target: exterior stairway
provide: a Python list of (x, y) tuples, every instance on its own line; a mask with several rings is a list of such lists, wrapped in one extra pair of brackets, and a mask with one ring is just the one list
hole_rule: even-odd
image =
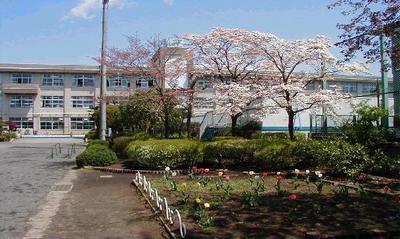
[(200, 126), (200, 130), (199, 135), (200, 140), (209, 140), (213, 138), (217, 131), (218, 132), (220, 129), (231, 126), (231, 120), (229, 115), (227, 114), (218, 114), (213, 111), (211, 111), (206, 113)]

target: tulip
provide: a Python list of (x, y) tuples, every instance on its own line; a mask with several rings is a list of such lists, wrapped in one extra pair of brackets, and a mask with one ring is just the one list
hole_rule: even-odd
[(207, 173), (210, 171), (207, 167), (205, 170), (204, 168), (204, 172)]
[(310, 170), (307, 170), (305, 171), (307, 175), (310, 173)]
[(296, 169), (294, 170), (296, 175), (300, 173), (300, 170), (298, 169)]
[(207, 208), (211, 207), (210, 206), (210, 204), (208, 203), (204, 203), (204, 207)]
[(230, 179), (230, 177), (228, 176), (224, 176), (224, 180), (227, 181), (231, 180)]
[(221, 177), (223, 176), (223, 172), (218, 172), (218, 176)]
[(230, 170), (227, 169), (223, 169), (223, 172), (226, 173)]
[(166, 172), (169, 172), (170, 171), (170, 167), (167, 166), (165, 169)]
[(176, 172), (172, 172), (171, 174), (174, 178), (177, 174)]
[(294, 194), (290, 194), (288, 197), (288, 198), (290, 201), (294, 201), (297, 200), (297, 195), (293, 193)]
[(254, 171), (249, 171), (248, 174), (250, 175), (254, 175), (255, 174)]
[(201, 199), (200, 198), (196, 198), (195, 201), (198, 205), (199, 204), (201, 203)]
[(268, 175), (268, 173), (266, 172), (264, 172), (260, 175), (263, 177), (267, 177)]

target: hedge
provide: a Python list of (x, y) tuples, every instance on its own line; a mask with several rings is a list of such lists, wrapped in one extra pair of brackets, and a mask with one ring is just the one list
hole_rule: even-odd
[(204, 144), (203, 151), (204, 159), (205, 163), (217, 163), (225, 165), (223, 166), (228, 166), (239, 165), (244, 166), (248, 164), (252, 161), (254, 151), (254, 147), (249, 147), (249, 141), (245, 139), (224, 139)]
[(299, 141), (294, 148), (293, 153), (299, 160), (298, 165), (299, 167), (308, 168), (314, 168), (316, 167), (329, 169), (332, 172), (338, 174), (342, 174), (350, 176), (354, 176), (358, 174), (362, 171), (365, 164), (369, 159), (368, 151), (365, 147), (359, 144), (352, 144), (347, 142), (343, 139), (337, 138), (331, 138), (333, 139), (307, 140)]
[(115, 153), (107, 146), (102, 144), (92, 144), (87, 147), (86, 150), (76, 157), (76, 163), (78, 167), (89, 166), (107, 166), (111, 165), (117, 161), (117, 157)]
[(129, 159), (133, 160), (141, 167), (149, 169), (162, 169), (167, 166), (173, 168), (189, 168), (191, 164), (201, 159), (200, 143), (198, 141), (186, 140), (179, 140), (171, 139), (169, 140), (158, 140), (136, 141), (130, 143), (127, 148), (127, 154)]
[(136, 134), (131, 134), (131, 136), (121, 136), (113, 139), (112, 147), (113, 151), (117, 154), (118, 157), (123, 158), (127, 158), (127, 154), (126, 149), (130, 142), (137, 140), (146, 140), (150, 139), (150, 135), (143, 133), (134, 133)]
[(293, 150), (296, 143), (285, 140), (276, 140), (274, 141), (270, 141), (258, 150), (254, 151), (254, 158), (256, 167), (261, 170), (269, 170), (276, 171), (290, 169), (295, 167), (297, 163), (296, 157), (293, 154)]
[(109, 147), (109, 142), (107, 141), (96, 139), (95, 140), (91, 140), (87, 146), (87, 148), (94, 145), (103, 145)]

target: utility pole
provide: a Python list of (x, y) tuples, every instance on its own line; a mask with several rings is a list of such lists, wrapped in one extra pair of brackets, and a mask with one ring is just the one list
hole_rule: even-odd
[(101, 63), (100, 68), (101, 74), (100, 97), (101, 101), (100, 106), (100, 127), (99, 134), (100, 140), (105, 140), (106, 138), (106, 89), (107, 85), (106, 82), (107, 68), (105, 64), (105, 52), (107, 48), (107, 38), (108, 26), (107, 28), (108, 22), (108, 4), (109, 0), (103, 0), (102, 24), (102, 36), (101, 59)]
[[(380, 41), (381, 71), (381, 89), (380, 91), (382, 95), (382, 107), (388, 115), (388, 113), (389, 113), (388, 108), (388, 75), (387, 68), (386, 51), (385, 46), (384, 44), (385, 40), (383, 35), (380, 35)], [(381, 119), (381, 124), (386, 130), (389, 126), (389, 119), (387, 115)], [(377, 88), (378, 97), (379, 95), (379, 88)], [(378, 106), (379, 108), (379, 103)]]

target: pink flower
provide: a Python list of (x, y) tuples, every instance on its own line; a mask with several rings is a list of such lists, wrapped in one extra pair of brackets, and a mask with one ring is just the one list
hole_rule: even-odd
[(204, 171), (206, 173), (208, 173), (210, 171), (209, 168), (205, 168)]
[(283, 179), (283, 176), (279, 175), (275, 177), (277, 178), (276, 179), (279, 181)]
[(226, 173), (230, 170), (227, 169), (223, 169), (223, 172)]
[(297, 199), (297, 195), (293, 193), (289, 195), (288, 198), (290, 201), (296, 201)]
[(263, 177), (263, 178), (268, 176), (268, 173), (267, 172), (263, 172), (262, 174), (261, 172), (261, 177)]
[(224, 176), (224, 180), (227, 181), (231, 180), (230, 179), (230, 177), (228, 176)]

